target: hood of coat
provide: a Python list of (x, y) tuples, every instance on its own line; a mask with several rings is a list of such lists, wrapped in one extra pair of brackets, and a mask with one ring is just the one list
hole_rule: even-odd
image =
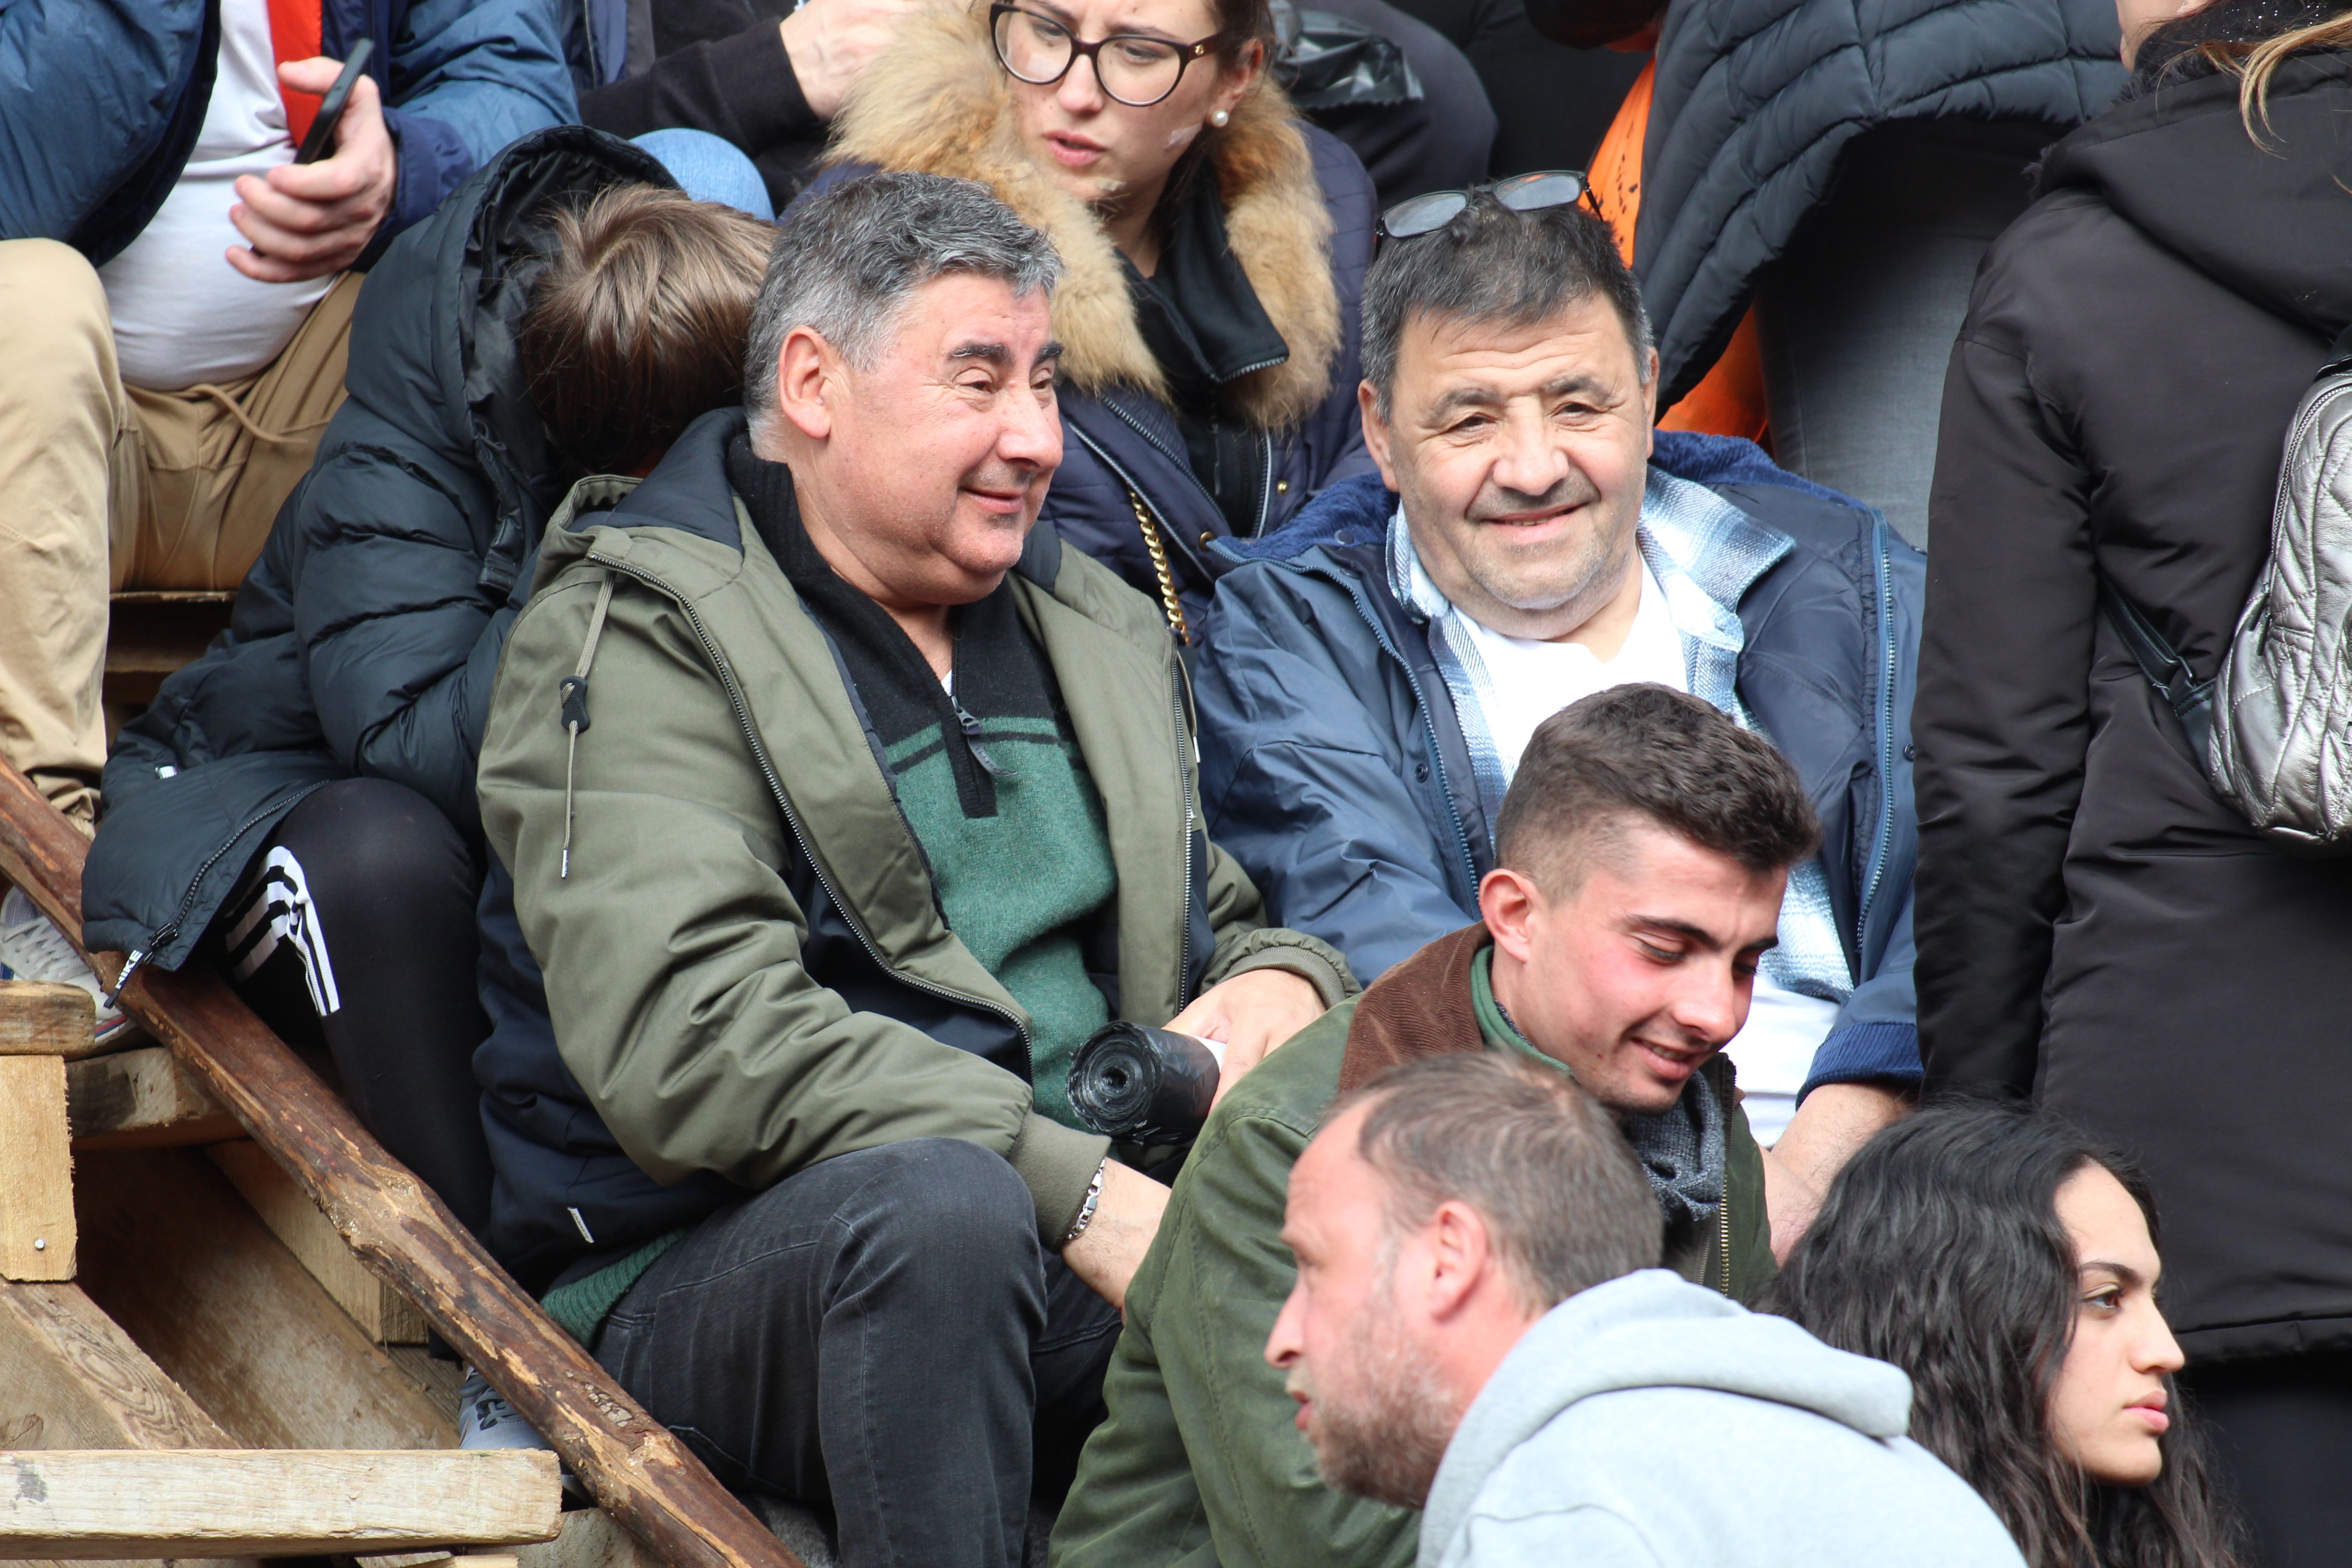
[(675, 182), (656, 159), (626, 142), (584, 127), (565, 125), (520, 139), (457, 189), (434, 216), (394, 242), (406, 256), (378, 264), (356, 307), (352, 340), (374, 351), (353, 355), (345, 380), (350, 395), (419, 442), (484, 475), (497, 499), (497, 513), (481, 581), (495, 589), (510, 584), (569, 478), (550, 446), (520, 368), (516, 338), (532, 288), (547, 266), (551, 232), (544, 218), (552, 203), (579, 203), (617, 184), (644, 183), (674, 188)]
[[(1052, 308), (1055, 331), (1065, 346), (1062, 371), (1075, 387), (1092, 395), (1126, 384), (1167, 402), (1165, 382), (1139, 327), (1121, 258), (1092, 210), (1057, 185), (1017, 141), (1009, 80), (992, 55), (983, 5), (938, 5), (907, 26), (837, 120), (828, 161), (964, 177), (986, 184), (1024, 220), (1051, 237), (1066, 268)], [(1283, 91), (1268, 80), (1244, 101), (1208, 149), (1224, 201), (1227, 238), (1264, 310), (1289, 350), (1287, 360), (1234, 382), (1232, 394), (1244, 416), (1261, 428), (1284, 428), (1300, 423), (1325, 400), (1339, 343), (1341, 310), (1330, 268), (1331, 223), (1306, 142)]]
[(1454, 1433), (1432, 1489), (1423, 1522), (1424, 1560), (1452, 1538), (1488, 1476), (1516, 1449), (1581, 1400), (1604, 1394), (1658, 1388), (1706, 1390), (1805, 1409), (1874, 1439), (1900, 1438), (1908, 1432), (1912, 1389), (1907, 1375), (1891, 1364), (1830, 1348), (1786, 1319), (1759, 1314), (1664, 1269), (1645, 1269), (1591, 1288), (1556, 1306), (1529, 1330), (1494, 1372)]
[(2328, 52), (2293, 57), (2279, 68), (2268, 93), (2268, 150), (2254, 143), (2240, 116), (2237, 78), (2210, 73), (2154, 89), (2118, 105), (2053, 147), (2042, 166), (2038, 194), (2076, 189), (2091, 193), (2160, 245), (2232, 291), (2322, 336), (2333, 336), (2352, 317), (2352, 142), (2342, 129), (2352, 108), (2352, 56)]

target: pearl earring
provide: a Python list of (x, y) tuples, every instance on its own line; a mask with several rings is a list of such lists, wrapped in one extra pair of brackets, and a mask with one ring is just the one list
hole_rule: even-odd
[(1221, 129), (1228, 124), (1230, 118), (1229, 112), (1222, 108), (1213, 111), (1209, 118), (1212, 126)]

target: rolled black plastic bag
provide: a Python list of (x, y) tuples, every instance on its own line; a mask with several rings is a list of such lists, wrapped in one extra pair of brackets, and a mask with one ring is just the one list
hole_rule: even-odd
[(1122, 1142), (1150, 1146), (1188, 1143), (1198, 1135), (1209, 1113), (1221, 1075), (1219, 1061), (1208, 1046), (1193, 1037), (1115, 1021), (1092, 1035), (1074, 1058), (1068, 1090), (1076, 1117), (1091, 1131)]

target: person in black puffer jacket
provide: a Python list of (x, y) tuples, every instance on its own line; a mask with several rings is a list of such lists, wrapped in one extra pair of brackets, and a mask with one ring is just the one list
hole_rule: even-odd
[(2152, 36), (2125, 100), (2056, 145), (2041, 167), (2038, 201), (1989, 253), (1949, 366), (1936, 473), (1922, 671), (1914, 715), (1921, 845), (1916, 896), (1918, 1016), (1929, 1082), (2032, 1096), (2137, 1157), (2152, 1180), (2166, 1234), (2165, 1309), (2190, 1361), (2183, 1382), (2206, 1415), (2271, 1565), (2342, 1562), (2352, 1505), (2336, 1472), (2352, 1437), (2352, 1191), (2341, 1149), (2352, 1093), (2339, 1059), (2352, 998), (2352, 881), (2344, 862), (2300, 858), (2261, 837), (2211, 793), (2175, 719), (2099, 610), (2103, 578), (2147, 616), (2201, 678), (2214, 672), (2265, 557), (2283, 441), (2300, 395), (2352, 315), (2352, 12), (2337, 17), (2268, 75), (2267, 109), (2243, 112), (2241, 80), (2194, 46), (2275, 36), (2313, 16), (2291, 0), (2224, 0)]
[(1906, 542), (1923, 546), (1941, 374), (1983, 249), (2027, 205), (2026, 169), (2042, 148), (2105, 107), (2124, 81), (2109, 0), (1919, 0), (1895, 6), (1838, 0), (1529, 0), (1530, 17), (1551, 36), (1592, 44), (1656, 33), (1654, 76), (1642, 158), (1633, 260), (1658, 334), (1662, 414), (1694, 390), (1753, 310), (1773, 455), (1783, 467), (1881, 510)]
[[(470, 1058), (488, 1028), (476, 994), (475, 903), (483, 868), (474, 769), (492, 679), (547, 518), (584, 466), (647, 466), (624, 437), (657, 443), (706, 408), (740, 398), (740, 340), (767, 251), (767, 226), (685, 199), (652, 156), (601, 133), (568, 126), (519, 141), (394, 244), (362, 289), (353, 331), (349, 394), (241, 590), (231, 630), (121, 732), (103, 776), (104, 812), (83, 879), (87, 942), (170, 970), (194, 961), (220, 964), (262, 1018), (289, 1040), (325, 1048), (362, 1120), (473, 1227), (488, 1215), (490, 1176)], [(740, 300), (707, 334), (720, 350), (667, 426), (639, 362), (602, 388), (628, 422), (591, 398), (550, 429), (526, 383), (522, 339), (544, 276), (577, 289), (583, 230), (626, 186), (695, 212), (706, 232), (749, 231), (718, 268), (681, 267), (678, 214), (653, 214), (671, 237), (660, 257), (673, 297)], [(657, 358), (662, 329), (632, 322), (614, 335)], [(574, 341), (569, 357), (594, 365), (614, 358)]]

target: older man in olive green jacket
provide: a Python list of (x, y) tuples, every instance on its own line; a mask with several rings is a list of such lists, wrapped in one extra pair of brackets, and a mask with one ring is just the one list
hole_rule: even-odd
[(1112, 1016), (1216, 1036), (1250, 1060), (1353, 988), (1339, 955), (1308, 937), (1264, 928), (1255, 889), (1202, 832), (1178, 651), (1150, 602), (1033, 523), (1060, 450), (1047, 296), (1059, 268), (1049, 245), (977, 184), (892, 174), (814, 197), (783, 235), (752, 319), (749, 408), (706, 415), (640, 485), (593, 480), (541, 546), (536, 592), (509, 639), (480, 757), (482, 816), (519, 931), (542, 973), (550, 1034), (540, 1050), (497, 1037), (482, 1052), (499, 1192), (493, 1238), (619, 1380), (737, 1486), (830, 1507), (845, 1562), (1009, 1566), (1024, 1548), (1035, 1453), (1084, 1430), (1129, 1280), (1167, 1197), (1076, 1121), (1066, 1084), (1076, 1047)]

